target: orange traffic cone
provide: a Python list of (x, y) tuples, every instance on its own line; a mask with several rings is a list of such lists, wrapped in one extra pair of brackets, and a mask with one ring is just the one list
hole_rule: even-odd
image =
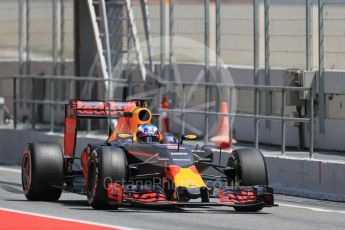
[[(161, 114), (161, 120), (162, 128), (162, 132), (166, 133), (169, 132), (169, 117), (167, 113), (165, 112)], [(161, 104), (161, 108), (165, 109), (169, 109), (170, 107), (169, 103), (166, 97), (164, 96), (162, 101)]]
[[(229, 137), (229, 117), (225, 115), (220, 115), (220, 116), (218, 119), (218, 125), (216, 134), (214, 137), (210, 138), (210, 141), (214, 143), (219, 145), (222, 148), (230, 148), (232, 144), (236, 144), (238, 142), (234, 139), (232, 139), (231, 144), (230, 146)], [(220, 112), (223, 113), (228, 113), (228, 109), (227, 102), (222, 102), (220, 106)]]

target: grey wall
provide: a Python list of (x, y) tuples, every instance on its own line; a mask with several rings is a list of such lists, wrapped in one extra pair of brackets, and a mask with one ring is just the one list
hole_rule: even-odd
[[(341, 117), (345, 114), (345, 100), (337, 102), (336, 108), (327, 106), (330, 102), (326, 100), (326, 107), (329, 111), (325, 113), (331, 116), (326, 117), (325, 122), (326, 134), (321, 134), (318, 130), (318, 117), (316, 117), (315, 129), (315, 148), (345, 151), (345, 143), (343, 138), (345, 127), (345, 119)], [(6, 104), (12, 111), (12, 93), (13, 89), (12, 82), (8, 80), (1, 80), (5, 77), (13, 76), (16, 72), (18, 67), (16, 62), (0, 62), (0, 92), (0, 96), (5, 97)], [(345, 95), (345, 71), (327, 70), (325, 74), (325, 91), (327, 95), (331, 95), (338, 96)], [(228, 71), (228, 75), (222, 80), (227, 83), (244, 84), (253, 84), (253, 69), (248, 67), (238, 66), (225, 66)], [(271, 122), (271, 127), (267, 128), (265, 122), (260, 123), (260, 143), (266, 143), (280, 145), (281, 133), (281, 126), (280, 122)], [(238, 139), (245, 141), (254, 141), (254, 125), (252, 119), (240, 118), (236, 118), (234, 124)], [(201, 64), (178, 64), (178, 68), (183, 79), (187, 81), (194, 81), (203, 68)], [(253, 94), (249, 93), (241, 93), (237, 99), (237, 107), (246, 112), (252, 111), (253, 105)], [(287, 123), (287, 146), (298, 146), (298, 141), (297, 128), (290, 123)], [(279, 86), (283, 84), (283, 79), (284, 69), (272, 69), (271, 76), (271, 85)], [(32, 65), (33, 72), (49, 74), (51, 70), (51, 65), (47, 62), (33, 62)], [(204, 117), (199, 115), (197, 116), (186, 116), (186, 122), (202, 130), (204, 129)], [(280, 94), (274, 94), (273, 111), (279, 113), (280, 109)], [(194, 101), (204, 101), (204, 91), (200, 90), (194, 97)], [(180, 132), (181, 124), (171, 123), (172, 131)], [(62, 122), (63, 116), (63, 111), (56, 111), (56, 119)], [(67, 73), (73, 74), (73, 64), (68, 62), (67, 69)], [(264, 75), (264, 71), (260, 70), (260, 82), (263, 83)], [(293, 107), (288, 107), (288, 113), (292, 115), (295, 110)], [(179, 107), (180, 102), (177, 98), (173, 103)], [(25, 113), (30, 117), (30, 110), (24, 108)], [(308, 132), (306, 132), (306, 146), (309, 146), (308, 139)], [(211, 123), (214, 124), (215, 120), (211, 117)], [(211, 133), (212, 136), (216, 128), (214, 128)], [(261, 109), (265, 105), (261, 102)], [(181, 96), (180, 91), (175, 92)], [(333, 113), (337, 113), (335, 117)]]
[[(342, 106), (342, 102), (345, 105), (345, 100), (339, 102), (337, 110), (330, 108), (333, 112), (336, 111), (336, 118), (330, 117), (326, 117), (325, 122), (326, 131), (324, 135), (319, 132), (318, 118), (317, 113), (315, 119), (315, 148), (324, 149), (345, 151), (345, 143), (342, 138), (345, 127), (345, 121), (342, 117), (345, 113), (345, 106)], [(345, 95), (345, 75), (344, 71), (328, 70), (325, 73), (325, 92), (327, 95), (336, 94), (335, 96)], [(266, 128), (266, 124), (263, 120), (260, 124), (260, 142), (270, 144), (281, 145), (281, 123), (276, 121), (272, 122), (270, 128)], [(232, 82), (236, 84), (253, 84), (253, 69), (249, 67), (229, 66), (225, 66), (231, 75), (232, 79), (224, 79), (227, 83)], [(244, 141), (254, 141), (254, 123), (253, 119), (243, 118), (235, 118), (234, 125), (238, 139)], [(253, 111), (254, 95), (250, 92), (245, 92), (237, 96), (237, 108), (249, 112)], [(287, 146), (298, 146), (298, 129), (288, 122), (286, 126)], [(283, 86), (284, 69), (281, 68), (271, 69), (271, 85), (276, 86)], [(188, 116), (186, 122), (192, 124), (197, 124), (200, 130), (204, 130), (204, 116)], [(273, 111), (279, 115), (281, 107), (281, 94), (273, 94)], [(194, 66), (195, 70), (200, 70), (201, 65), (195, 64), (179, 64), (178, 68), (181, 73), (185, 73)], [(189, 80), (197, 77), (199, 71), (189, 71)], [(173, 131), (180, 132), (180, 125), (172, 122), (171, 125)], [(291, 116), (297, 111), (290, 105), (287, 109), (287, 114)], [(264, 70), (260, 70), (260, 84), (264, 84)], [(305, 131), (305, 142), (307, 147), (309, 146), (308, 135), (309, 135), (307, 128)], [(264, 107), (264, 97), (261, 97), (260, 110), (262, 111)], [(199, 96), (204, 98), (202, 90)]]
[[(5, 129), (0, 129), (0, 164), (16, 165), (20, 164), (22, 154), (27, 143), (38, 142), (51, 142), (58, 143), (63, 149), (63, 144), (64, 142), (62, 134), (51, 134), (42, 132), (27, 130), (21, 131)], [(89, 143), (102, 143), (101, 138), (97, 138), (87, 137), (84, 136), (77, 139), (76, 153), (78, 157), (85, 146)], [(105, 140), (106, 136), (102, 139)]]
[[(4, 97), (7, 105), (13, 112), (13, 81), (7, 78), (14, 77), (12, 76), (18, 75), (18, 61), (0, 61), (0, 97)], [(31, 61), (31, 73), (35, 75), (51, 75), (53, 67), (51, 61)], [(65, 74), (70, 76), (74, 76), (74, 66), (73, 62), (69, 61), (65, 63)], [(26, 96), (31, 95), (30, 90), (30, 84), (27, 82), (25, 82), (23, 87), (25, 92), (27, 92)]]

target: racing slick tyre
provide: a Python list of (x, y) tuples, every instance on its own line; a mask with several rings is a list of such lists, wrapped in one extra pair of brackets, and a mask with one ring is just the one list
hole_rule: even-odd
[[(234, 185), (247, 186), (264, 185), (268, 185), (268, 176), (266, 163), (263, 154), (259, 150), (248, 148), (242, 148), (244, 149), (239, 149), (232, 152), (229, 158), (228, 163), (228, 167), (234, 168), (234, 175), (230, 178), (228, 180), (229, 185), (234, 184)], [(254, 212), (263, 209), (264, 205), (260, 205), (245, 207), (233, 207), (237, 211), (243, 211)]]
[(116, 183), (121, 183), (127, 179), (128, 175), (128, 165), (126, 156), (123, 150), (119, 148), (115, 147), (107, 146), (101, 146), (95, 149), (94, 149), (90, 156), (88, 167), (87, 189), (87, 193), (88, 203), (95, 209), (106, 210), (113, 209), (117, 209), (121, 204), (115, 204), (110, 202), (108, 198), (108, 184), (118, 182)]
[(22, 188), (27, 199), (31, 201), (57, 201), (61, 196), (64, 179), (64, 173), (63, 169), (64, 165), (64, 159), (61, 147), (55, 143), (43, 143), (29, 143), (25, 148), (22, 159)]

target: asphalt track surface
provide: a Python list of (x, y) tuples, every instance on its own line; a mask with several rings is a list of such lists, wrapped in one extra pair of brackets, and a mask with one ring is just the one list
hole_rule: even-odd
[[(290, 230), (303, 229), (338, 229), (345, 230), (345, 203), (323, 201), (280, 195), (276, 195), (276, 202), (280, 207), (267, 208), (257, 213), (239, 213), (228, 207), (192, 208), (184, 208), (160, 210), (125, 207), (115, 211), (102, 211), (94, 210), (89, 206), (84, 196), (68, 193), (63, 193), (59, 201), (54, 203), (46, 202), (31, 202), (26, 200), (22, 192), (20, 177), (20, 171), (18, 167), (4, 167), (0, 166), (0, 209), (15, 210), (24, 212), (69, 219), (85, 222), (94, 223), (98, 223), (105, 226), (113, 226), (117, 228), (148, 229), (220, 229), (286, 229)], [(0, 222), (0, 230), (3, 227)]]

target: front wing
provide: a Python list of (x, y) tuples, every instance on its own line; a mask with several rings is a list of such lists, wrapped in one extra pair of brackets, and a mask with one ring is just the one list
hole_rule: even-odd
[(213, 202), (198, 202), (190, 201), (186, 202), (180, 201), (173, 201), (167, 200), (166, 195), (161, 190), (147, 190), (131, 191), (125, 190), (123, 186), (118, 184), (110, 184), (108, 187), (108, 197), (111, 202), (118, 204), (129, 204), (137, 206), (150, 207), (192, 207), (215, 206), (245, 207), (255, 207), (259, 206), (266, 207), (274, 207), (274, 202), (273, 189), (267, 186), (227, 186), (220, 189), (217, 201)]

